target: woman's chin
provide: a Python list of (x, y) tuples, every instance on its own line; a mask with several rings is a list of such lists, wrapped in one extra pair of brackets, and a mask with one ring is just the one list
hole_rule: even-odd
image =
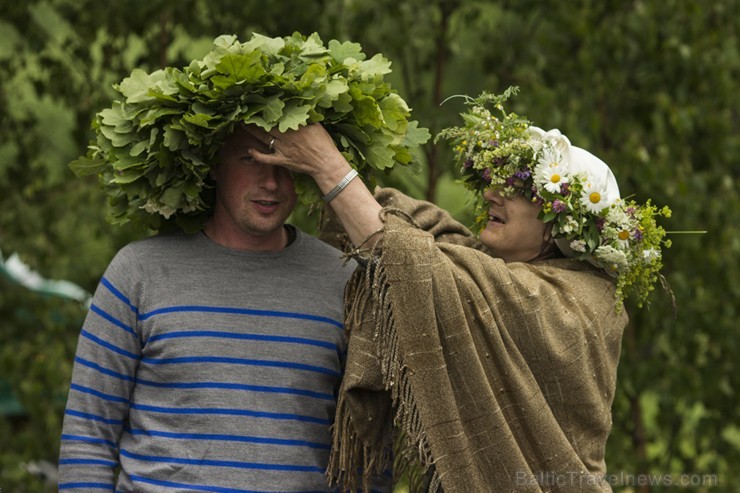
[(480, 242), (489, 249), (492, 253), (496, 251), (496, 241), (498, 234), (499, 226), (491, 226), (491, 222), (481, 232), (479, 236)]

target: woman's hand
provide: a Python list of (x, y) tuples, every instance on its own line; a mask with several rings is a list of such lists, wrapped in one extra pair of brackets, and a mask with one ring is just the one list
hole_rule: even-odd
[[(285, 167), (293, 171), (310, 175), (325, 196), (353, 169), (336, 147), (328, 132), (318, 122), (296, 130), (280, 133), (276, 128), (267, 133), (253, 125), (245, 127), (254, 137), (264, 143), (271, 152), (265, 153), (250, 149), (251, 157), (257, 162)], [(377, 240), (377, 236), (371, 236), (383, 226), (379, 216), (380, 206), (360, 178), (354, 178), (330, 203), (343, 225), (351, 241), (356, 245), (364, 244), (369, 246)]]
[(264, 143), (273, 152), (265, 153), (252, 149), (251, 154), (256, 161), (266, 164), (282, 166), (293, 171), (309, 175), (313, 178), (325, 194), (352, 168), (336, 147), (331, 137), (321, 124), (314, 123), (295, 131), (291, 130), (281, 134), (276, 128), (267, 133), (255, 125), (244, 126), (246, 130), (254, 137)]

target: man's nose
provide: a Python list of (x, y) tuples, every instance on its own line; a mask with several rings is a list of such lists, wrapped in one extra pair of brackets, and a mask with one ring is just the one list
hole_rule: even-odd
[(266, 164), (262, 164), (262, 167), (260, 175), (260, 182), (261, 186), (269, 190), (273, 190), (277, 189), (279, 182), (280, 168), (276, 166)]

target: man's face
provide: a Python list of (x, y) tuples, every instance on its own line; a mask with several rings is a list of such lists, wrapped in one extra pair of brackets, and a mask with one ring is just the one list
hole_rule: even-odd
[(221, 148), (218, 155), (218, 161), (211, 174), (216, 182), (216, 201), (214, 214), (211, 222), (218, 237), (225, 236), (246, 245), (253, 243), (262, 244), (276, 241), (282, 245), (283, 225), (293, 210), (297, 200), (293, 178), (285, 168), (260, 164), (252, 160), (248, 152), (251, 147), (262, 152), (267, 152), (266, 146), (254, 138), (241, 127), (237, 127)]

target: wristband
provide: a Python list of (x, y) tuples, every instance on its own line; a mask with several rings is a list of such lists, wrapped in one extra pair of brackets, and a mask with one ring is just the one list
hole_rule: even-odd
[(323, 196), (323, 200), (328, 204), (332, 200), (340, 193), (341, 193), (348, 184), (357, 176), (358, 176), (358, 172), (353, 168), (340, 181), (333, 189)]

